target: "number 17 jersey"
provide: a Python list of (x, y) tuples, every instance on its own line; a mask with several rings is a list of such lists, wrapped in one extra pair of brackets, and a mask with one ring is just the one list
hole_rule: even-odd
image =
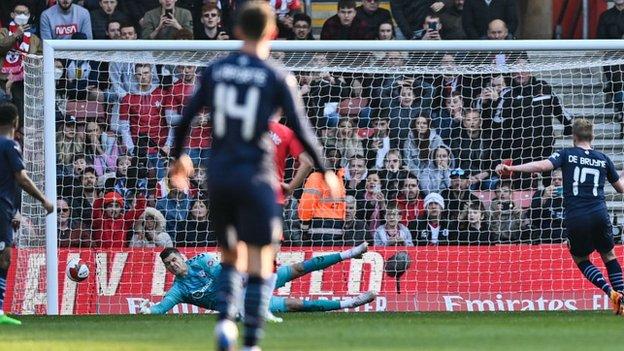
[(588, 150), (577, 147), (571, 147), (559, 150), (548, 158), (554, 167), (562, 169), (564, 206), (565, 214), (566, 218), (574, 216), (578, 214), (584, 214), (602, 211), (606, 212), (606, 207), (604, 191), (605, 179), (612, 183), (616, 182), (619, 178), (617, 171), (613, 163), (608, 156), (598, 151), (590, 149)]

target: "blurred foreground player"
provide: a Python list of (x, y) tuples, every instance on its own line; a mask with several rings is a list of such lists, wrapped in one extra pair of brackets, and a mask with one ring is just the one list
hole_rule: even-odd
[[(140, 314), (164, 314), (179, 303), (187, 303), (208, 309), (214, 309), (217, 302), (214, 282), (218, 279), (222, 268), (217, 258), (209, 253), (200, 254), (186, 261), (176, 248), (166, 248), (161, 252), (160, 256), (167, 271), (175, 276), (174, 283), (159, 303), (149, 306), (149, 301), (145, 299), (141, 305)], [(326, 299), (318, 300), (309, 300), (272, 296), (270, 300), (269, 309), (273, 312), (293, 312), (326, 311), (357, 307), (370, 302), (377, 296), (374, 292), (366, 292), (357, 296), (340, 301)], [(277, 277), (275, 289), (282, 287), (287, 283), (314, 271), (321, 270), (348, 259), (361, 257), (368, 249), (368, 244), (364, 243), (342, 252), (315, 257), (309, 260), (281, 267), (277, 271)]]
[[(502, 174), (511, 172), (542, 173), (558, 168), (562, 168), (565, 223), (568, 235), (568, 244), (573, 260), (586, 278), (610, 297), (615, 314), (622, 315), (624, 311), (623, 298), (624, 284), (621, 267), (614, 252), (614, 241), (604, 193), (605, 179), (609, 181), (618, 193), (624, 193), (624, 175), (619, 177), (612, 161), (604, 154), (592, 149), (591, 144), (594, 138), (592, 122), (586, 119), (575, 119), (573, 125), (573, 138), (574, 146), (560, 150), (544, 160), (518, 165), (500, 165), (496, 167), (497, 173)], [(589, 255), (595, 250), (599, 252), (608, 274), (611, 285), (607, 283), (602, 273), (589, 259)]]
[(35, 185), (26, 172), (19, 146), (13, 139), (18, 123), (18, 109), (12, 104), (3, 102), (0, 106), (0, 231), (0, 324), (20, 325), (21, 322), (5, 315), (3, 309), (4, 296), (7, 284), (7, 277), (10, 264), (10, 256), (13, 237), (13, 229), (19, 225), (18, 221), (13, 222), (17, 212), (18, 196), (18, 187), (24, 190), (42, 203), (47, 215), (54, 211), (54, 206)]
[[(171, 177), (172, 185), (185, 190), (188, 186), (188, 178), (193, 171), (191, 159), (182, 152), (189, 127), (194, 117), (201, 108), (208, 107), (212, 113), (213, 136), (212, 155), (208, 165), (208, 184), (210, 200), (210, 216), (219, 241), (222, 254), (222, 269), (217, 282), (217, 308), (219, 315), (215, 329), (216, 343), (219, 350), (234, 350), (238, 332), (234, 322), (240, 282), (240, 271), (246, 271), (249, 276), (245, 299), (244, 342), (245, 350), (259, 350), (257, 343), (262, 334), (264, 317), (271, 291), (267, 281), (271, 274), (274, 253), (272, 245), (276, 244), (281, 232), (281, 222), (276, 202), (273, 151), (267, 131), (270, 117), (280, 108), (305, 150), (319, 169), (325, 172), (325, 179), (331, 189), (338, 189), (339, 181), (333, 172), (326, 172), (319, 155), (319, 147), (308, 123), (294, 77), (265, 61), (270, 53), (269, 41), (276, 33), (275, 15), (267, 2), (253, 1), (244, 4), (239, 10), (234, 34), (244, 42), (240, 51), (210, 65), (204, 73), (200, 87), (184, 111), (183, 119), (176, 130)], [(247, 249), (239, 255), (239, 241), (245, 243)]]

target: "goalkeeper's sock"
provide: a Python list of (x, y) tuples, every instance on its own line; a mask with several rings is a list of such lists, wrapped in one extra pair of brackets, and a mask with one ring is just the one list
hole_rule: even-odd
[(265, 312), (268, 307), (268, 302), (272, 292), (265, 279), (259, 276), (249, 276), (246, 292), (244, 307), (245, 311), (244, 324), (245, 328), (244, 335), (244, 345), (247, 347), (255, 346), (262, 337), (265, 320)]
[(8, 272), (4, 269), (0, 268), (0, 315), (2, 315), (4, 300), (5, 293), (7, 280), (6, 280)]
[(343, 261), (343, 259), (339, 253), (324, 255), (315, 257), (309, 260), (302, 262), (301, 265), (305, 273), (306, 274), (314, 271), (321, 270), (337, 263)]
[(345, 259), (360, 258), (364, 252), (365, 253), (368, 249), (368, 245), (369, 246), (367, 242), (365, 242), (361, 244), (351, 248), (351, 249), (344, 251), (340, 253), (342, 259), (345, 260)]
[(221, 265), (222, 269), (217, 282), (217, 309), (219, 312), (219, 320), (223, 320), (226, 319), (234, 321), (237, 313), (237, 302), (239, 298), (241, 287), (241, 276), (234, 266), (222, 263)]
[(617, 259), (613, 259), (605, 264), (608, 274), (609, 280), (613, 289), (619, 292), (624, 291), (624, 282), (622, 274), (622, 269)]
[(577, 264), (578, 267), (586, 278), (593, 284), (605, 292), (605, 294), (610, 295), (612, 289), (610, 285), (608, 284), (600, 270), (589, 261), (583, 261)]
[(303, 305), (300, 311), (305, 311), (309, 312), (316, 311), (328, 311), (337, 310), (341, 308), (341, 302), (332, 300), (303, 300)]
[(271, 291), (275, 290), (278, 277), (277, 273), (275, 271), (267, 280), (266, 282), (268, 287), (272, 290)]

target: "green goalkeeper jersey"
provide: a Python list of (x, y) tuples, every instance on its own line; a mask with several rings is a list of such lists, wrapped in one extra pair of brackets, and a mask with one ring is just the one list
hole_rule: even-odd
[(206, 253), (202, 253), (186, 261), (188, 268), (188, 272), (186, 276), (176, 276), (172, 286), (167, 292), (161, 302), (156, 304), (150, 308), (152, 314), (164, 314), (179, 303), (187, 303), (201, 307), (206, 309), (215, 310), (216, 306), (216, 286), (217, 278), (221, 270), (221, 266), (219, 261), (214, 255)]

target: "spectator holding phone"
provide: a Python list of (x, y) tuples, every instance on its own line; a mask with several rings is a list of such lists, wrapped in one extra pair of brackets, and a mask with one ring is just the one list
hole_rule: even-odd
[(439, 13), (447, 8), (450, 4), (450, 0), (439, 1), (437, 0), (390, 0), (390, 6), (392, 15), (397, 24), (398, 30), (397, 36), (401, 39), (413, 39), (414, 32), (419, 30), (422, 26), (425, 19), (428, 13)]
[(417, 40), (440, 40), (444, 39), (442, 35), (442, 24), (439, 15), (432, 13), (426, 16), (421, 30), (415, 31), (413, 35), (412, 39)]
[(143, 18), (142, 23), (142, 39), (172, 39), (175, 33), (181, 29), (186, 29), (193, 32), (192, 15), (189, 10), (174, 6), (178, 0), (159, 0), (161, 6), (147, 12)]

